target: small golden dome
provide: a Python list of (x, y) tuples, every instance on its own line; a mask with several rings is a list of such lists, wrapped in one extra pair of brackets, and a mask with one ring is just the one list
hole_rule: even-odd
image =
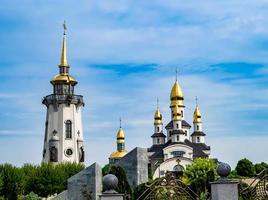
[(158, 107), (157, 109), (154, 116), (154, 124), (161, 124), (162, 122), (162, 113), (161, 115), (160, 111)]
[(123, 151), (117, 151), (113, 152), (110, 156), (110, 158), (121, 158), (125, 156), (128, 152), (125, 150), (121, 150)]
[(121, 127), (118, 131), (117, 136), (117, 140), (124, 140), (125, 136), (122, 128)]
[(173, 120), (181, 120), (181, 114), (179, 110), (178, 106), (175, 106), (173, 112)]
[(192, 122), (197, 123), (201, 123), (202, 122), (201, 117), (201, 113), (197, 105), (193, 115), (194, 121)]
[(66, 73), (61, 73), (63, 74), (59, 74), (54, 77), (50, 82), (54, 85), (58, 83), (64, 83), (74, 85), (78, 84), (77, 83), (77, 81), (70, 75)]
[(170, 94), (171, 106), (180, 105), (185, 105), (183, 104), (184, 96), (182, 90), (177, 80), (176, 80), (173, 86)]

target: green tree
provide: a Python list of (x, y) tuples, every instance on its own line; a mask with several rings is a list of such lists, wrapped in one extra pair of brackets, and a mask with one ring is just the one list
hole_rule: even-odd
[(124, 194), (126, 194), (128, 199), (130, 199), (132, 195), (132, 190), (127, 180), (126, 174), (123, 168), (122, 167), (108, 164), (102, 168), (102, 173), (104, 177), (107, 174), (111, 174), (115, 175), (118, 179), (118, 187), (117, 192)]
[(0, 196), (2, 196), (7, 199), (12, 200), (16, 200), (18, 196), (18, 195), (22, 194), (23, 188), (22, 179), (23, 181), (23, 174), (19, 168), (15, 167), (10, 164), (2, 164), (4, 165), (0, 165), (0, 174), (2, 178), (2, 187), (0, 192)]
[(257, 174), (258, 174), (265, 169), (268, 169), (268, 164), (264, 162), (260, 162), (262, 163), (257, 163), (254, 165), (256, 173)]
[(247, 177), (253, 177), (255, 174), (255, 168), (252, 162), (249, 160), (245, 158), (240, 160), (239, 160), (235, 169), (237, 173), (237, 175)]
[(217, 176), (216, 169), (216, 164), (213, 160), (201, 158), (196, 158), (191, 165), (188, 165), (183, 175), (183, 179), (188, 181), (188, 182), (193, 190), (199, 195), (202, 193), (205, 193), (210, 191), (210, 182), (215, 181)]

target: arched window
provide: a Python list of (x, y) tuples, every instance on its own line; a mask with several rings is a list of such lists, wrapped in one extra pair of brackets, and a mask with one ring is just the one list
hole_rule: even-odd
[(177, 135), (177, 141), (179, 141), (179, 135)]
[(199, 130), (199, 125), (197, 125), (197, 130)]
[(179, 127), (179, 124), (177, 122), (176, 126), (178, 130)]
[(181, 110), (181, 117), (183, 117), (183, 110)]
[(72, 139), (72, 122), (69, 120), (68, 119), (65, 123), (65, 130), (66, 138), (70, 139), (71, 137)]
[(160, 142), (160, 139), (158, 137), (157, 139), (157, 144), (161, 143)]
[(200, 138), (198, 136), (197, 138), (197, 142), (199, 143), (200, 142)]
[(157, 132), (161, 131), (160, 130), (159, 126), (158, 128), (157, 126)]

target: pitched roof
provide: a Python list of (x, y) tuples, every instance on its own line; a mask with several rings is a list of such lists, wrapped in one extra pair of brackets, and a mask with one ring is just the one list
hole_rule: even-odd
[(151, 136), (152, 138), (155, 137), (166, 137), (165, 133), (164, 135), (163, 132), (159, 133), (155, 133)]
[(190, 135), (193, 136), (206, 136), (206, 134), (204, 132), (200, 131), (195, 131)]
[(158, 158), (162, 159), (164, 158), (163, 149), (168, 146), (170, 145), (177, 144), (181, 144), (189, 146), (193, 148), (193, 158), (201, 157), (205, 158), (209, 156), (207, 154), (202, 151), (206, 150), (210, 150), (210, 146), (205, 145), (207, 144), (201, 143), (193, 143), (187, 139), (183, 142), (171, 142), (170, 140), (165, 143), (166, 144), (156, 145), (152, 145), (148, 150), (148, 152), (155, 152), (150, 156), (151, 160), (153, 158)]
[[(183, 127), (191, 128), (191, 126), (187, 121), (183, 120), (182, 121), (182, 127), (185, 128)], [(164, 127), (167, 129), (172, 129), (173, 127), (173, 121), (172, 120)]]

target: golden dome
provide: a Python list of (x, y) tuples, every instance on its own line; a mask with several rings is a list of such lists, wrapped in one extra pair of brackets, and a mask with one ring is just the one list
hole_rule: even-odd
[(117, 151), (113, 152), (110, 156), (110, 158), (121, 158), (125, 156), (128, 152), (125, 150), (121, 150), (123, 151)]
[(173, 120), (181, 120), (181, 114), (179, 110), (178, 106), (175, 106), (173, 112)]
[(66, 73), (61, 73), (63, 74), (59, 74), (57, 75), (50, 81), (53, 85), (59, 83), (64, 83), (74, 85), (78, 84), (77, 83), (77, 81), (70, 75)]
[(192, 122), (197, 123), (201, 123), (202, 122), (201, 117), (201, 113), (197, 105), (193, 115), (194, 121)]
[(154, 124), (161, 124), (162, 122), (162, 113), (161, 115), (160, 111), (158, 107), (157, 109), (154, 116)]
[(118, 131), (117, 136), (117, 140), (121, 140), (119, 139), (124, 140), (125, 136), (122, 128), (121, 127)]
[(170, 95), (171, 105), (169, 106), (181, 105), (185, 105), (183, 104), (184, 96), (182, 90), (177, 80), (176, 80), (172, 88)]

